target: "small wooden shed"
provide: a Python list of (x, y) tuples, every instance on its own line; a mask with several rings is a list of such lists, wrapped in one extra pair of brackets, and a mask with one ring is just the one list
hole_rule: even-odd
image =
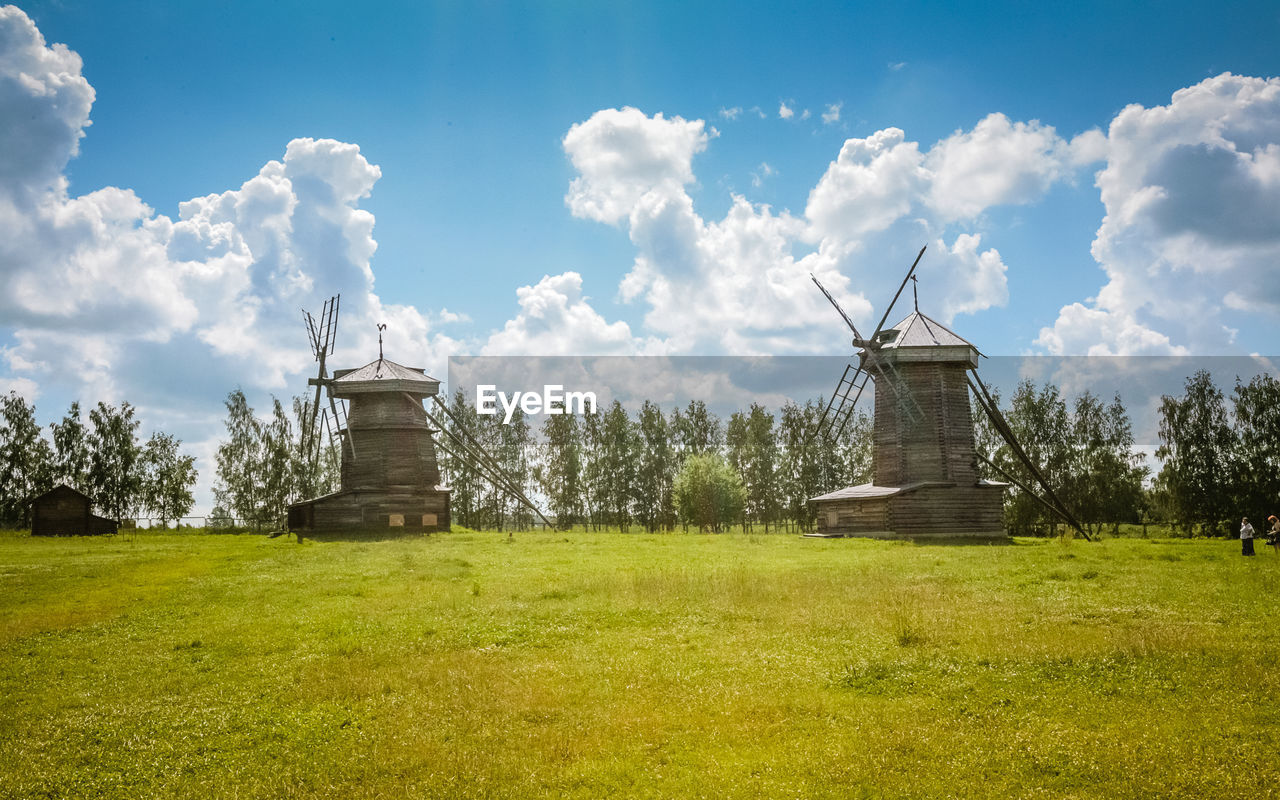
[(118, 525), (116, 521), (95, 515), (91, 512), (91, 502), (88, 496), (64, 484), (39, 496), (32, 501), (32, 536), (79, 535), (117, 534)]

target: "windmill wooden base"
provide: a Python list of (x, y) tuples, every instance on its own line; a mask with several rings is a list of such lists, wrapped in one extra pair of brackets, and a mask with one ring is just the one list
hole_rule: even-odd
[(450, 496), (448, 490), (416, 491), (375, 490), (365, 489), (341, 491), (290, 506), (288, 519), (290, 531), (311, 535), (356, 532), (386, 534), (450, 531)]
[(868, 484), (846, 488), (814, 498), (812, 502), (818, 507), (817, 531), (808, 536), (827, 538), (855, 536), (877, 538), (955, 538), (1002, 539), (1006, 537), (1002, 521), (1002, 495), (1006, 485), (982, 481), (965, 487), (943, 482), (923, 482), (901, 487), (885, 487)]

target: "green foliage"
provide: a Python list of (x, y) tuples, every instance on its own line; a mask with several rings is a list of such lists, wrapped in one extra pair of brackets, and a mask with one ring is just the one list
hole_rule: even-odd
[(40, 428), (35, 421), (35, 408), (15, 392), (11, 391), (0, 399), (0, 525), (30, 527), (30, 500), (53, 487), (53, 454), (47, 442), (42, 438)]
[(1232, 476), (1236, 473), (1231, 461), (1236, 448), (1236, 439), (1228, 417), (1224, 397), (1207, 371), (1200, 370), (1186, 380), (1183, 397), (1163, 396), (1161, 400), (1158, 457), (1165, 460), (1161, 475), (1181, 524), (1188, 526), (1198, 523), (1211, 534), (1228, 529), (1226, 522), (1230, 518), (1233, 497)]
[(704, 531), (719, 532), (742, 518), (747, 497), (747, 493), (737, 472), (718, 454), (708, 452), (688, 456), (675, 478), (673, 490), (677, 511), (683, 524), (695, 526)]
[(143, 448), (141, 457), (143, 468), (141, 487), (142, 502), (149, 514), (159, 517), (163, 526), (188, 514), (194, 502), (192, 492), (198, 477), (193, 456), (182, 455), (180, 451), (181, 442), (172, 435), (157, 432), (151, 437)]
[(580, 428), (577, 415), (547, 415), (543, 424), (539, 463), (534, 469), (536, 483), (546, 498), (548, 509), (560, 529), (568, 529), (581, 520), (584, 510), (582, 501), (583, 457)]
[(682, 464), (685, 457), (692, 455), (719, 451), (724, 444), (725, 434), (719, 418), (708, 410), (704, 402), (700, 400), (693, 400), (682, 413), (679, 409), (673, 410), (671, 426), (679, 460)]
[[(298, 432), (297, 453), (291, 459), (292, 484), (294, 489), (294, 499), (301, 500), (317, 497), (338, 490), (341, 460), (341, 449), (330, 442), (330, 433), (321, 426), (321, 418), (313, 409), (314, 399), (301, 394), (292, 399), (293, 424)], [(304, 444), (312, 443), (309, 448), (304, 449)]]
[(1232, 396), (1233, 414), (1237, 439), (1232, 461), (1234, 468), (1235, 505), (1254, 519), (1261, 520), (1270, 514), (1280, 514), (1280, 380), (1272, 375), (1263, 374), (1253, 377), (1247, 384), (1237, 379)]
[(87, 430), (82, 422), (79, 401), (74, 401), (61, 422), (51, 424), (53, 451), (52, 484), (65, 484), (88, 495), (91, 494), (89, 475), (91, 453)]
[(220, 443), (216, 454), (217, 481), (213, 490), (218, 504), (237, 518), (258, 520), (264, 514), (263, 479), (264, 446), (261, 423), (255, 416), (242, 390), (238, 388), (229, 394), (225, 403), (228, 413), (226, 428), (228, 439)]
[(1134, 441), (1131, 425), (1118, 393), (1109, 406), (1104, 406), (1096, 396), (1087, 391), (1077, 396), (1071, 420), (1067, 465), (1059, 495), (1090, 533), (1099, 533), (1103, 526), (1138, 522), (1143, 499), (1143, 483), (1148, 471), (1142, 461), (1142, 455), (1134, 453)]
[(297, 544), (258, 536), (145, 534), (52, 541), (0, 534), (0, 796), (19, 798), (383, 797), (520, 798), (681, 797), (956, 797), (1259, 798), (1275, 794), (1280, 766), (1269, 743), (1277, 722), (1279, 618), (1258, 604), (1276, 588), (1270, 553), (1242, 560), (1235, 545), (1209, 540), (1108, 540), (1095, 544), (1021, 540), (1008, 547), (949, 547), (740, 534), (716, 536), (557, 533), (504, 537), (466, 532), (392, 541)]
[(636, 511), (638, 519), (647, 531), (670, 530), (674, 527), (675, 515), (673, 488), (675, 474), (676, 456), (671, 428), (658, 405), (646, 400), (641, 409), (637, 424), (638, 428), (636, 476)]
[[(228, 438), (220, 443), (216, 456), (217, 476), (214, 491), (217, 504), (232, 517), (259, 525), (271, 525), (283, 520), (290, 502), (299, 498), (299, 476), (314, 484), (324, 484), (324, 470), (333, 468), (320, 462), (309, 466), (304, 463), (300, 440), (294, 436), (293, 426), (280, 401), (272, 396), (272, 416), (269, 422), (260, 420), (249, 405), (243, 391), (238, 388), (230, 393), (225, 403), (228, 413), (225, 425)], [(309, 412), (309, 406), (294, 400), (294, 414)], [(320, 459), (334, 459), (322, 445)]]
[(135, 408), (126, 401), (118, 408), (100, 401), (90, 412), (89, 446), (90, 450), (88, 478), (91, 490), (88, 494), (107, 517), (118, 520), (135, 515), (142, 503), (144, 469), (141, 459), (142, 451), (137, 438), (138, 421), (135, 417)]

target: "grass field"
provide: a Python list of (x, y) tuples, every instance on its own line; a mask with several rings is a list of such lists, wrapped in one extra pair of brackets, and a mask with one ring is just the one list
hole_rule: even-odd
[(173, 798), (217, 797), (951, 797), (1261, 798), (1280, 796), (1280, 558), (1263, 546), (1255, 559), (1242, 559), (1236, 542), (1195, 540), (1018, 541), (1010, 546), (949, 546), (753, 535), (502, 534), (457, 532), (396, 541), (307, 543), (234, 535), (149, 535), (60, 540), (0, 535), (0, 797)]

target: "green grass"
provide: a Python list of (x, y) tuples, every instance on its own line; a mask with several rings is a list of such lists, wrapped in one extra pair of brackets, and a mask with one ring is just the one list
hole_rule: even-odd
[(1280, 788), (1280, 617), (1280, 559), (1264, 546), (1248, 561), (1233, 541), (1109, 539), (1098, 543), (1021, 540), (1011, 546), (926, 546), (862, 540), (812, 540), (780, 535), (505, 534), (459, 532), (396, 541), (304, 543), (256, 536), (145, 534), (87, 540), (0, 536), (0, 798), (397, 797), (1276, 797)]

